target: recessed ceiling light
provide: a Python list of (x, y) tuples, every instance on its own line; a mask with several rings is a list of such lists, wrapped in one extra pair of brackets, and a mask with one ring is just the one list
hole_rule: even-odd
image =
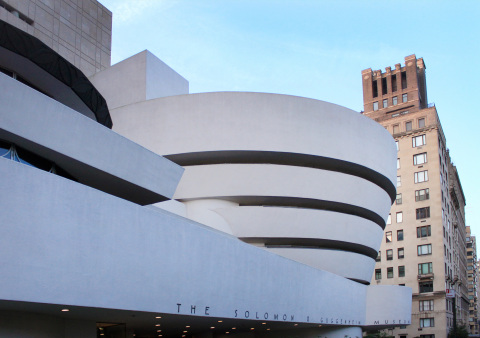
[(219, 323), (224, 322), (222, 320), (218, 320)]
[(254, 328), (251, 328), (251, 330), (254, 330)]
[(318, 325), (318, 327), (321, 327), (323, 325)]
[(187, 333), (189, 331), (183, 331), (183, 333)]
[(190, 325), (187, 325), (186, 328), (190, 328)]
[(267, 328), (267, 330), (270, 330), (270, 328)]
[(71, 311), (67, 308), (65, 308), (60, 310), (63, 312), (67, 312)]
[(226, 334), (229, 334), (231, 332), (226, 332)]
[(265, 321), (264, 323), (263, 321), (262, 325), (266, 325)]
[(154, 326), (158, 326), (156, 327), (161, 326), (161, 324), (157, 324)]
[(213, 327), (209, 327), (212, 329), (216, 328), (212, 326)]
[(295, 325), (294, 323), (294, 326), (298, 326), (297, 322)]
[(163, 330), (157, 330), (157, 332), (161, 332)]
[(158, 317), (154, 317), (157, 319), (163, 318), (160, 316), (156, 316)]
[(236, 327), (231, 328), (234, 329), (236, 329)]

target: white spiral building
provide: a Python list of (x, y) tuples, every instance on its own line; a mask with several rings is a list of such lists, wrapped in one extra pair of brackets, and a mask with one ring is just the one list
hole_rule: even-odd
[(395, 143), (389, 133), (378, 124), (354, 111), (326, 102), (306, 98), (274, 94), (238, 92), (215, 92), (164, 97), (125, 104), (116, 108), (114, 103), (109, 102), (116, 131), (185, 168), (185, 172), (173, 198), (185, 205), (184, 216), (233, 235), (244, 241), (316, 268), (326, 270), (364, 284), (370, 281), (390, 206), (395, 197), (396, 167)]
[(368, 285), (388, 212), (395, 193), (395, 144), (383, 127), (353, 111), (326, 102), (283, 95), (252, 93), (224, 93), (188, 94), (188, 82), (148, 52), (140, 53), (87, 79), (81, 71), (33, 36), (0, 20), (0, 247), (0, 337), (70, 338), (237, 337), (360, 337), (363, 330), (409, 325), (411, 314), (411, 288)]

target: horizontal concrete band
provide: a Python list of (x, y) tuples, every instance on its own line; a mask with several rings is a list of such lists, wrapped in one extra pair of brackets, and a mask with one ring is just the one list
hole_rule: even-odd
[(303, 247), (265, 247), (266, 250), (282, 256), (318, 269), (325, 270), (348, 279), (352, 279), (363, 284), (367, 285), (371, 278), (375, 265), (375, 260), (364, 255), (352, 252), (328, 249), (323, 249)]
[[(210, 165), (189, 166), (185, 168), (185, 172), (174, 195), (174, 199), (187, 201), (206, 198), (215, 199), (227, 199), (223, 197), (254, 196), (280, 196), (287, 199), (292, 199), (285, 206), (298, 206), (297, 201), (319, 200), (350, 205), (367, 210), (378, 215), (380, 219), (375, 220), (381, 224), (385, 221), (392, 205), (388, 194), (382, 189), (371, 182), (358, 177), (337, 172), (312, 168), (270, 164), (214, 164)], [(361, 211), (354, 211), (363, 215)]]
[(61, 167), (80, 183), (133, 202), (144, 205), (166, 200), (173, 197), (177, 185), (184, 170), (179, 166), (125, 138), (85, 116), (15, 80), (0, 73), (0, 88), (8, 88), (8, 91), (0, 91), (0, 114), (1, 118), (0, 139), (26, 150)]
[[(383, 230), (387, 224), (380, 215), (368, 209), (344, 203), (331, 201), (307, 198), (276, 196), (231, 196), (213, 197), (212, 195), (211, 199), (221, 199), (239, 203), (240, 206), (262, 206), (283, 207), (300, 208), (332, 211), (357, 216), (369, 220), (379, 225)], [(178, 200), (182, 201), (187, 201), (191, 200), (187, 198)]]
[(299, 248), (322, 249), (336, 250), (356, 253), (375, 259), (378, 255), (378, 251), (375, 249), (361, 244), (342, 241), (317, 238), (305, 238), (285, 237), (281, 238), (277, 237), (276, 238), (270, 237), (268, 238), (252, 237), (239, 238), (248, 243), (254, 243), (259, 242), (264, 243), (266, 247), (273, 248), (273, 247), (282, 248)]
[(222, 216), (229, 224), (235, 236), (241, 238), (314, 238), (351, 243), (355, 243), (378, 250), (384, 232), (376, 223), (356, 216), (324, 210), (276, 207), (248, 206), (220, 206), (213, 211)]
[(297, 153), (273, 151), (233, 150), (195, 152), (165, 155), (164, 157), (182, 166), (208, 165), (211, 164), (274, 164), (313, 168), (334, 171), (359, 177), (369, 181), (375, 184), (384, 190), (390, 197), (392, 204), (396, 197), (396, 189), (392, 182), (384, 175), (374, 170), (362, 165), (344, 160), (315, 155)]

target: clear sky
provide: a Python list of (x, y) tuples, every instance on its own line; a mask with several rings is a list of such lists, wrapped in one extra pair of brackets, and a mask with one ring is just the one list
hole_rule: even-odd
[(477, 134), (480, 130), (480, 118), (479, 103), (472, 99), (480, 95), (480, 41), (480, 1), (406, 0), (401, 1), (341, 0), (100, 0), (113, 14), (112, 64), (144, 50), (148, 49), (189, 81), (191, 92), (228, 91), (248, 91), (269, 92), (296, 95), (328, 101), (359, 111), (363, 110), (361, 71), (367, 68), (380, 69), (400, 63), (404, 64), (404, 57), (411, 54), (424, 58), (427, 74), (428, 101), (436, 104), (452, 159), (458, 170), (467, 202), (466, 221), (480, 237), (480, 164)]

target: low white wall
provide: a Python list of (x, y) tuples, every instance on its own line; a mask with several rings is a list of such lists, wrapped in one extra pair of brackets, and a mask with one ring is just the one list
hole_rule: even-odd
[[(279, 314), (278, 320), (319, 323), (340, 320), (344, 326), (364, 325), (367, 287), (333, 274), (306, 266), (243, 243), (237, 239), (162, 210), (137, 205), (71, 181), (10, 160), (0, 159), (0, 176), (10, 178), (0, 181), (1, 194), (0, 233), (0, 299), (18, 301), (189, 315), (193, 304), (199, 311), (194, 315), (244, 319), (268, 313), (270, 317)], [(409, 312), (397, 313), (397, 317), (409, 315)]]

